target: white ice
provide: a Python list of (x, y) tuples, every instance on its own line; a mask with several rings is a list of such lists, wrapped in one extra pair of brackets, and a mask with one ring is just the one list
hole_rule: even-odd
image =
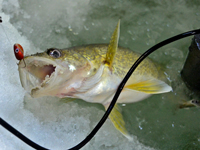
[[(20, 83), (17, 67), (17, 61), (15, 58), (13, 51), (13, 43), (20, 43), (23, 47), (26, 53), (32, 53), (38, 51), (34, 44), (25, 37), (21, 35), (19, 31), (9, 22), (10, 16), (2, 12), (0, 14), (4, 22), (0, 26), (0, 43), (1, 53), (0, 58), (1, 66), (0, 77), (1, 81), (0, 100), (0, 116), (17, 129), (35, 142), (50, 149), (66, 149), (74, 146), (84, 139), (103, 115), (104, 111), (93, 106), (80, 105), (72, 102), (67, 104), (61, 102), (57, 99), (49, 97), (48, 98), (32, 99), (26, 95)], [(134, 141), (130, 142), (114, 129), (110, 121), (108, 119), (105, 124), (93, 139), (82, 149), (135, 149), (150, 149), (137, 141), (137, 137), (134, 137)], [(32, 149), (14, 136), (5, 129), (0, 126), (0, 149), (7, 150)], [(76, 14), (70, 13), (74, 22), (77, 20), (72, 17), (77, 18)], [(75, 2), (71, 2), (69, 8), (78, 4)], [(17, 4), (17, 1), (9, 1), (8, 5), (12, 2)], [(19, 4), (13, 7), (19, 8)], [(52, 18), (54, 13), (50, 11)], [(19, 11), (16, 10), (16, 14), (21, 12)], [(2, 6), (2, 1), (0, 1), (0, 6)], [(24, 101), (24, 96), (27, 97)], [(39, 41), (39, 37), (36, 37)]]
[[(121, 19), (121, 31), (119, 44), (125, 47), (128, 47), (135, 51), (142, 52), (159, 42), (176, 34), (187, 31), (192, 29), (199, 28), (199, 6), (197, 1), (193, 2), (182, 0), (173, 1), (163, 0), (148, 1), (110, 0), (78, 0), (74, 1), (70, 0), (61, 0), (57, 1), (49, 0), (36, 0), (32, 1), (16, 0), (0, 0), (0, 15), (3, 21), (0, 25), (0, 116), (17, 129), (35, 142), (47, 148), (61, 150), (73, 147), (85, 138), (104, 114), (102, 106), (79, 101), (64, 103), (58, 99), (50, 97), (35, 99), (30, 98), (23, 89), (20, 83), (15, 56), (14, 57), (13, 48), (14, 43), (20, 43), (23, 47), (26, 55), (41, 52), (51, 47), (64, 48), (83, 44), (102, 43), (108, 43), (112, 32), (118, 20)], [(166, 71), (167, 76), (172, 83), (174, 92), (168, 94), (155, 96), (139, 103), (123, 105), (123, 114), (127, 123), (128, 129), (131, 133), (134, 140), (130, 142), (114, 128), (110, 120), (107, 120), (96, 136), (82, 149), (91, 150), (97, 150), (101, 149), (112, 150), (125, 150), (174, 149), (183, 149), (185, 143), (186, 147), (198, 148), (192, 146), (200, 145), (199, 140), (199, 113), (197, 109), (187, 111), (183, 110), (172, 113), (175, 107), (176, 101), (182, 98), (189, 100), (188, 92), (180, 78), (178, 77), (186, 55), (191, 38), (180, 42), (175, 43), (151, 55), (151, 58), (162, 64), (162, 68)], [(0, 126), (0, 150), (27, 150), (32, 149), (14, 136), (5, 129)]]

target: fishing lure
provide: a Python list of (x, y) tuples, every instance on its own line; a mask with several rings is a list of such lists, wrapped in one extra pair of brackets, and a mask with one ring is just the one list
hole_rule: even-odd
[(17, 60), (22, 60), (23, 59), (25, 66), (26, 68), (26, 64), (24, 60), (24, 52), (23, 48), (20, 44), (16, 43), (15, 45), (14, 43), (14, 53)]
[(15, 43), (17, 44), (14, 44), (14, 53), (17, 60), (20, 60), (24, 58), (24, 52), (23, 47), (19, 44)]

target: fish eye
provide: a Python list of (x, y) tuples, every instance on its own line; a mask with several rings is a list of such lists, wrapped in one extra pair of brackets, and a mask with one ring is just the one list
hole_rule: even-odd
[(55, 58), (59, 58), (61, 56), (61, 52), (57, 49), (48, 49), (47, 52), (48, 55)]

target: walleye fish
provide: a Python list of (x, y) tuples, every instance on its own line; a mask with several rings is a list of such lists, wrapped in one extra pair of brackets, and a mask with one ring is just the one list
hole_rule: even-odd
[(196, 107), (200, 107), (200, 101), (198, 100), (193, 99), (189, 101), (183, 101), (183, 102), (179, 104), (179, 107), (180, 109), (185, 108)]
[[(104, 105), (106, 110), (109, 105), (120, 83), (133, 63), (137, 60), (140, 54), (123, 47), (118, 47), (118, 43), (120, 31), (120, 21), (119, 21), (112, 36), (109, 44), (92, 44), (90, 45), (73, 47), (65, 49), (51, 48), (44, 52), (24, 57), (24, 61), (26, 62), (26, 67), (24, 67), (24, 62), (21, 60), (18, 65), (18, 67), (21, 83), (24, 88), (32, 97), (53, 96), (61, 98), (76, 98), (84, 100), (88, 102), (96, 103), (100, 103)], [(151, 60), (145, 59), (134, 72), (126, 84), (117, 102), (118, 103), (133, 103), (144, 99), (153, 94), (165, 93), (170, 91), (173, 89), (167, 84), (159, 79), (159, 71)], [(112, 122), (117, 129), (130, 140), (132, 139), (125, 127), (125, 123), (120, 111), (120, 107), (116, 104), (109, 117)]]

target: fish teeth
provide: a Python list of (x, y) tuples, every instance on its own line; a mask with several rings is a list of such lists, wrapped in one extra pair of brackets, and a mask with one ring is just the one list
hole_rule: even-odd
[(46, 84), (47, 83), (49, 82), (50, 78), (49, 74), (48, 76), (47, 74), (46, 76), (42, 83), (41, 82), (41, 87), (44, 87)]
[(47, 75), (46, 75), (45, 80), (51, 76)]
[(62, 70), (58, 73), (63, 74), (63, 71)]

